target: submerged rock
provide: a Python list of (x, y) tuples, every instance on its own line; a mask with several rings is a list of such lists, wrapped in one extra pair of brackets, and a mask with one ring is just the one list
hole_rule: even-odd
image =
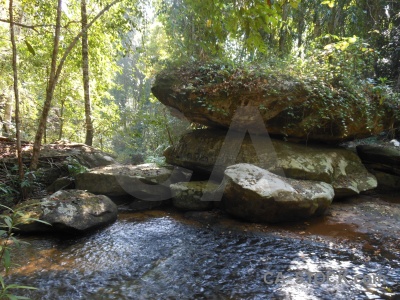
[(87, 172), (76, 175), (76, 188), (88, 191), (95, 194), (102, 194), (111, 197), (127, 197), (150, 201), (155, 201), (166, 200), (171, 198), (170, 184), (178, 182), (188, 181), (192, 173), (179, 167), (166, 166), (160, 167), (155, 164), (129, 165), (123, 165), (116, 164), (92, 169)]
[[(221, 149), (226, 137), (226, 131), (211, 129), (193, 131), (183, 136), (178, 144), (167, 149), (164, 154), (168, 163), (203, 173), (209, 174), (213, 171), (222, 176), (225, 168), (236, 163), (250, 163), (278, 174), (281, 170), (288, 178), (320, 181), (328, 183), (333, 186), (337, 198), (355, 195), (367, 190), (374, 189), (377, 184), (375, 177), (367, 171), (356, 154), (343, 148), (320, 145), (302, 145), (269, 138), (265, 136), (264, 146), (270, 145), (269, 149), (257, 153), (253, 145), (253, 137), (246, 136), (240, 147), (239, 155), (234, 159), (235, 149), (230, 148), (222, 154)], [(230, 140), (232, 145), (238, 142)], [(259, 135), (256, 139), (263, 139)]]
[(253, 165), (247, 164), (238, 164), (226, 168), (224, 180), (225, 185), (223, 198), (225, 210), (229, 213), (235, 216), (249, 221), (260, 222), (272, 222), (289, 221), (306, 218), (315, 215), (321, 215), (331, 203), (334, 196), (334, 192), (332, 186), (323, 182), (290, 179), (279, 176)]
[[(20, 220), (21, 224), (17, 226), (19, 232), (55, 232), (59, 231), (71, 233), (82, 232), (88, 231), (98, 227), (113, 223), (117, 218), (117, 206), (107, 197), (103, 195), (96, 195), (80, 190), (66, 190), (59, 191), (51, 195), (40, 200), (31, 200), (17, 208), (24, 213)], [(49, 223), (48, 225), (28, 219), (33, 218)]]

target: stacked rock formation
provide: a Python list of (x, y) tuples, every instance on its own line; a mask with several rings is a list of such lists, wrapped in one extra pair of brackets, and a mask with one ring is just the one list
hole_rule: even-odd
[[(227, 212), (244, 219), (253, 221), (272, 222), (299, 219), (323, 213), (334, 198), (353, 196), (376, 187), (377, 183), (375, 176), (369, 173), (355, 153), (333, 145), (350, 139), (364, 137), (372, 134), (367, 123), (371, 121), (361, 117), (357, 101), (352, 100), (347, 107), (336, 106), (332, 100), (329, 118), (319, 110), (327, 111), (327, 107), (321, 107), (328, 101), (316, 101), (314, 92), (308, 90), (306, 85), (288, 77), (260, 76), (249, 75), (238, 85), (232, 85), (229, 74), (222, 72), (204, 72), (200, 69), (194, 70), (180, 68), (162, 72), (157, 76), (152, 92), (162, 103), (180, 112), (189, 121), (207, 126), (209, 128), (190, 132), (181, 137), (179, 143), (167, 149), (164, 153), (167, 163), (185, 168), (216, 181), (222, 194), (222, 203)], [(205, 200), (213, 200), (199, 194), (199, 186), (209, 186), (204, 183), (198, 183), (195, 190), (191, 194), (189, 184), (176, 184), (172, 186), (173, 190), (184, 192), (186, 197)], [(377, 122), (380, 117), (378, 113), (370, 117)], [(373, 129), (377, 132), (383, 130), (383, 126)], [(182, 195), (177, 201), (182, 207)], [(356, 120), (350, 123), (344, 117)], [(330, 146), (320, 144), (328, 141)]]

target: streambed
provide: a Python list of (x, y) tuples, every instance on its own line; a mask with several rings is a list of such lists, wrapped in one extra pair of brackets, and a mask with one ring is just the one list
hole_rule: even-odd
[(173, 210), (139, 212), (121, 212), (117, 222), (90, 235), (78, 237), (38, 236), (22, 237), (28, 243), (14, 254), (21, 266), (15, 268), (8, 280), (14, 283), (35, 286), (39, 290), (20, 293), (33, 299), (351, 299), (400, 299), (400, 259), (396, 229), (400, 226), (398, 216), (400, 205), (396, 197), (388, 198), (373, 195), (356, 197), (346, 202), (334, 204), (325, 216), (307, 221), (274, 225), (253, 224), (234, 220), (218, 211), (181, 213)]

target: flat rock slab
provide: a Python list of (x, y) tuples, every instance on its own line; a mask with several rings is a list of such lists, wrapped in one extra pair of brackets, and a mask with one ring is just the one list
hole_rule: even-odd
[(171, 198), (170, 184), (178, 182), (189, 181), (191, 172), (181, 168), (170, 166), (166, 166), (160, 167), (155, 164), (129, 165), (123, 165), (116, 164), (92, 169), (85, 173), (78, 174), (76, 177), (76, 188), (88, 191), (95, 194), (102, 194), (111, 197), (120, 197), (129, 196), (138, 199), (148, 201), (159, 201), (166, 200)]
[[(224, 171), (227, 167), (236, 163), (248, 163), (253, 164), (277, 174), (283, 172), (285, 176), (289, 178), (320, 181), (328, 183), (333, 186), (337, 198), (356, 195), (364, 191), (376, 188), (377, 184), (375, 177), (368, 172), (357, 155), (351, 151), (338, 147), (330, 147), (322, 145), (305, 145), (292, 143), (260, 136), (252, 137), (246, 136), (242, 142), (240, 135), (225, 141), (227, 132), (223, 130), (207, 129), (191, 131), (183, 136), (179, 143), (167, 149), (164, 154), (168, 163), (176, 165), (198, 172), (208, 174), (214, 172), (222, 177)], [(261, 153), (255, 150), (254, 141), (261, 144)], [(233, 147), (229, 147), (221, 152), (224, 143), (232, 143)], [(235, 146), (240, 144), (240, 150), (236, 152)]]
[[(160, 102), (179, 111), (189, 120), (206, 126), (229, 128), (239, 107), (253, 107), (257, 109), (269, 134), (277, 134), (295, 138), (305, 141), (313, 140), (333, 142), (337, 143), (356, 138), (367, 137), (381, 132), (385, 128), (389, 128), (389, 118), (385, 118), (384, 107), (376, 100), (363, 97), (354, 97), (345, 86), (337, 86), (333, 88), (321, 78), (296, 78), (292, 76), (270, 72), (267, 66), (263, 67), (234, 68), (230, 66), (214, 64), (194, 64), (165, 70), (159, 73), (152, 88), (152, 92)], [(241, 115), (240, 120), (240, 126), (246, 128), (252, 120), (251, 116)], [(366, 117), (365, 111), (370, 112)]]
[[(69, 233), (84, 232), (112, 223), (117, 219), (117, 207), (111, 199), (103, 195), (96, 195), (80, 190), (67, 190), (63, 191), (59, 191), (51, 195), (40, 200), (31, 200), (23, 204), (18, 208), (24, 213), (20, 220), (22, 224), (18, 225), (18, 231), (27, 233), (34, 232), (65, 232)], [(28, 219), (30, 218), (37, 219), (49, 223), (50, 225), (45, 224)]]
[(389, 191), (400, 191), (400, 148), (389, 145), (358, 145), (356, 148), (358, 154), (362, 161), (370, 172), (376, 176), (378, 183), (378, 188), (382, 190)]
[(356, 148), (358, 154), (364, 163), (378, 163), (384, 165), (392, 166), (392, 167), (400, 169), (400, 147), (389, 146), (371, 145), (358, 145)]
[(273, 222), (290, 221), (307, 218), (314, 215), (321, 215), (328, 207), (331, 203), (334, 196), (334, 192), (332, 186), (323, 182), (310, 181), (290, 179), (279, 176), (253, 165), (247, 164), (238, 164), (226, 168), (224, 180), (225, 185), (223, 198), (225, 211), (235, 216), (249, 221), (258, 222)]

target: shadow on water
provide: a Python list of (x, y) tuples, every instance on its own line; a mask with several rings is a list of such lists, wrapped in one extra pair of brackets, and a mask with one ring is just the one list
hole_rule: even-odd
[[(171, 211), (150, 211), (143, 213), (122, 213), (116, 223), (92, 235), (65, 239), (54, 237), (23, 237), (30, 244), (17, 251), (15, 255), (21, 267), (14, 269), (10, 282), (34, 286), (39, 289), (23, 294), (35, 299), (318, 299), (400, 299), (400, 259), (368, 259), (362, 249), (356, 249), (335, 244), (277, 235), (273, 230), (264, 231), (257, 225), (225, 219), (221, 222), (205, 222), (192, 217)], [(322, 230), (349, 232), (354, 232), (351, 227), (328, 227)], [(308, 226), (308, 231), (321, 235), (317, 220), (314, 226)], [(319, 273), (315, 276), (309, 272)]]

